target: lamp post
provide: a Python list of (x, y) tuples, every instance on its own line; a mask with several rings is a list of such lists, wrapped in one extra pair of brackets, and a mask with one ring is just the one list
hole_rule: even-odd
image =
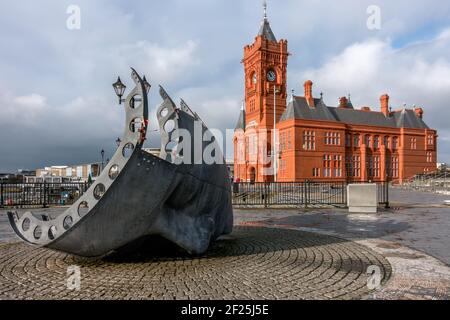
[(119, 99), (119, 105), (123, 103), (122, 96), (124, 95), (126, 88), (126, 87), (121, 81), (120, 77), (118, 77), (118, 80), (112, 85), (115, 91), (115, 92)]
[[(118, 76), (118, 80), (114, 83), (112, 85), (115, 91), (115, 92), (119, 99), (119, 106), (122, 102), (126, 101), (121, 97), (125, 94), (126, 87), (122, 82), (120, 78)], [(142, 80), (144, 85), (145, 91), (148, 94), (151, 88), (151, 86), (149, 82), (147, 80), (145, 75)], [(137, 102), (142, 101), (140, 98), (133, 98), (133, 102)]]
[(277, 140), (276, 139), (276, 94), (280, 92), (279, 91), (278, 89), (277, 91), (276, 84), (274, 84), (274, 106), (273, 104), (274, 110), (274, 120), (273, 139), (273, 148), (274, 166), (274, 182), (277, 182), (278, 168), (278, 157), (276, 145)]
[(100, 171), (103, 171), (104, 167), (104, 159), (105, 151), (102, 149), (100, 153), (101, 153), (102, 161), (102, 167), (101, 165), (102, 170)]

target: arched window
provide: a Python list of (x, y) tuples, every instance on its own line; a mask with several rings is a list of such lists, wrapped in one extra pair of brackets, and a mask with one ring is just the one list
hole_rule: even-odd
[(390, 147), (390, 138), (389, 136), (385, 136), (384, 139), (384, 145), (388, 150)]
[(255, 71), (251, 73), (250, 81), (250, 85), (252, 86), (256, 85), (257, 81), (258, 81), (257, 77), (257, 73)]
[(360, 136), (359, 134), (355, 134), (354, 137), (353, 146), (355, 147), (359, 147), (360, 145)]
[(375, 136), (374, 139), (374, 143), (373, 147), (376, 149), (380, 148), (379, 147), (379, 136)]
[(393, 137), (392, 142), (392, 148), (395, 149), (393, 150), (398, 149), (398, 137)]
[(346, 147), (351, 147), (351, 134), (346, 134)]
[(369, 149), (371, 146), (371, 136), (369, 135), (365, 135), (365, 144)]

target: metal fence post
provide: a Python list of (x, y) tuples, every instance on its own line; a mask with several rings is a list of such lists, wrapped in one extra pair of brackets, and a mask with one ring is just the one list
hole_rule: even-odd
[(309, 184), (308, 180), (305, 180), (304, 185), (304, 206), (306, 210), (308, 207), (308, 182)]
[(4, 195), (3, 197), (4, 190), (4, 186), (3, 182), (1, 183), (0, 184), (0, 208), (3, 208), (4, 206)]
[(45, 180), (44, 179), (43, 187), (44, 195), (43, 199), (43, 203), (42, 204), (45, 209), (47, 206), (47, 185)]
[(44, 200), (43, 199), (44, 194), (43, 189), (43, 187), (41, 183), (40, 183), (36, 185), (40, 186), (39, 187), (39, 200), (37, 204), (39, 205), (43, 205)]
[(267, 186), (268, 187), (267, 183), (264, 183), (264, 208), (268, 208), (268, 204), (267, 200), (268, 194), (268, 190)]
[(385, 209), (389, 209), (390, 208), (389, 193), (389, 183), (387, 182), (385, 182)]
[(22, 198), (20, 202), (20, 206), (22, 209), (25, 203), (25, 186), (24, 184), (20, 185), (22, 186)]

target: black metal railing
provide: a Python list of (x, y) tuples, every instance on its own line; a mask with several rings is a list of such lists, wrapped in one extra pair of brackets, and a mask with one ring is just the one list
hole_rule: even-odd
[[(282, 206), (309, 207), (347, 207), (347, 182), (322, 182), (304, 181), (306, 182), (278, 183), (234, 183), (232, 187), (232, 199), (233, 205), (239, 207), (252, 206), (271, 207)], [(389, 183), (377, 183), (378, 197), (380, 205), (389, 206)]]
[(384, 206), (385, 208), (389, 208), (390, 204), (389, 197), (389, 192), (390, 184), (386, 182), (382, 183), (377, 184), (378, 188), (378, 194), (379, 204)]
[[(232, 201), (234, 207), (259, 206), (264, 208), (289, 206), (300, 207), (347, 207), (347, 182), (320, 182), (306, 181), (304, 182), (278, 183), (233, 183), (232, 188)], [(88, 183), (16, 183), (12, 184), (0, 183), (0, 207), (41, 207), (64, 205), (71, 205), (90, 188)], [(380, 205), (389, 206), (389, 183), (378, 183), (378, 197)]]
[(88, 183), (16, 183), (12, 184), (4, 183), (0, 183), (0, 207), (42, 207), (64, 205), (72, 205), (80, 196), (86, 192), (89, 187)]

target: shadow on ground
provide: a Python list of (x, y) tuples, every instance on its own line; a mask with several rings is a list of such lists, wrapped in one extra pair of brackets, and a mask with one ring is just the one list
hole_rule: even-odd
[(176, 245), (160, 237), (154, 236), (140, 239), (118, 250), (103, 258), (104, 262), (115, 263), (136, 263), (165, 261), (188, 260), (233, 257), (245, 256), (259, 254), (300, 249), (317, 248), (323, 246), (329, 246), (350, 242), (346, 240), (334, 237), (300, 231), (269, 228), (253, 227), (235, 227), (231, 235), (221, 237), (212, 243), (208, 251), (202, 255), (191, 255)]

